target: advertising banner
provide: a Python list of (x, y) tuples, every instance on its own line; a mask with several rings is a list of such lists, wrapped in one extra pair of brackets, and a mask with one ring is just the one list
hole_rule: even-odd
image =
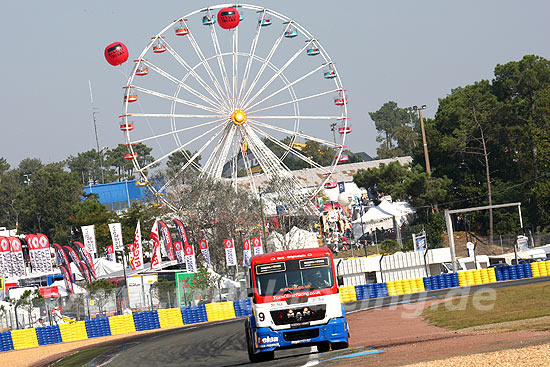
[(12, 266), (11, 265), (12, 274), (16, 276), (25, 276), (25, 266), (21, 242), (18, 238), (14, 237), (9, 237), (10, 243), (10, 247)]
[(426, 236), (425, 232), (423, 232), (419, 235), (413, 234), (413, 242), (415, 251), (425, 251), (427, 248)]
[(95, 234), (95, 229), (94, 225), (90, 225), (86, 226), (81, 226), (84, 244), (89, 254), (93, 257), (96, 257), (93, 255), (97, 254), (97, 248)]
[(243, 247), (243, 266), (248, 267), (249, 265), (250, 267), (252, 254), (250, 246), (250, 242), (247, 238), (244, 242)]
[(178, 263), (180, 263), (184, 261), (184, 255), (183, 250), (185, 245), (189, 243), (184, 225), (183, 224), (179, 219), (172, 219), (175, 224), (182, 242), (180, 248), (176, 249), (176, 253), (178, 261)]
[(138, 221), (134, 235), (134, 241), (131, 247), (131, 252), (132, 258), (130, 263), (132, 270), (140, 270), (144, 268), (143, 259), (143, 253), (141, 237), (140, 221)]
[(38, 232), (35, 237), (37, 237), (39, 246), (38, 258), (39, 266), (42, 272), (53, 272), (53, 267), (51, 259), (50, 246), (49, 240), (47, 236)]
[(176, 260), (171, 235), (167, 226), (163, 221), (159, 220), (158, 219), (158, 223), (160, 226), (160, 231), (162, 235), (164, 247), (167, 257), (172, 261)]
[(161, 257), (160, 248), (159, 237), (158, 224), (156, 220), (155, 222), (150, 233), (150, 237), (153, 241), (152, 257), (151, 262), (151, 269), (156, 269), (160, 267), (161, 265)]
[(187, 271), (187, 272), (192, 273), (196, 273), (197, 271), (196, 260), (193, 246), (192, 245), (188, 243), (184, 248), (185, 256), (185, 260)]
[(40, 266), (39, 251), (40, 247), (39, 245), (38, 238), (33, 234), (28, 234), (24, 236), (27, 243), (29, 252), (29, 259), (32, 271), (33, 272), (41, 272)]
[[(89, 283), (92, 281), (90, 273), (87, 267), (80, 259), (77, 252), (71, 247), (66, 245), (64, 247), (63, 245), (63, 250), (69, 255), (73, 263), (76, 265), (80, 272), (83, 278)], [(70, 265), (66, 268), (70, 269)]]
[(80, 260), (86, 265), (90, 273), (94, 280), (97, 280), (97, 275), (95, 269), (95, 268), (92, 257), (85, 246), (80, 242), (76, 241), (78, 242), (74, 242), (73, 246), (78, 253), (79, 255)]
[(106, 248), (106, 258), (109, 262), (110, 261), (116, 262), (116, 258), (114, 250), (114, 246), (112, 245), (107, 245)]
[(56, 264), (59, 266), (62, 265), (69, 267), (69, 260), (66, 253), (65, 252), (59, 244), (53, 243), (52, 245), (55, 251)]
[(123, 251), (124, 247), (124, 245), (122, 239), (122, 234), (121, 223), (110, 223), (109, 227), (114, 248), (115, 251)]
[(263, 254), (263, 250), (262, 246), (261, 237), (254, 237), (253, 239), (252, 237), (253, 250), (254, 256), (257, 255)]
[(11, 275), (11, 261), (10, 244), (8, 238), (0, 237), (0, 275), (6, 277)]
[(176, 241), (178, 242), (174, 242), (174, 249), (176, 254), (177, 262), (180, 263), (185, 263), (184, 254), (182, 242)]
[(66, 290), (71, 294), (75, 293), (74, 292), (73, 287), (73, 282), (71, 274), (68, 270), (66, 266), (62, 265), (58, 265), (58, 266), (61, 271), (61, 273), (65, 282)]
[(224, 245), (226, 256), (226, 266), (235, 266), (237, 265), (237, 261), (235, 248), (234, 244), (233, 239), (224, 239)]
[(211, 264), (210, 260), (210, 256), (209, 251), (208, 244), (207, 240), (203, 239), (199, 241), (199, 246), (202, 254), (207, 264), (209, 265)]

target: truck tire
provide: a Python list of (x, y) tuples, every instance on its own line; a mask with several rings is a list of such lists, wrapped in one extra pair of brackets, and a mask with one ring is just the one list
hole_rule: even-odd
[(317, 345), (317, 349), (319, 353), (324, 353), (329, 351), (330, 349), (330, 343), (328, 342), (322, 342)]
[(349, 343), (347, 342), (336, 342), (331, 344), (332, 348), (332, 350), (338, 350), (345, 349), (349, 347)]
[(258, 353), (254, 353), (252, 344), (253, 342), (251, 338), (251, 331), (249, 327), (249, 322), (250, 321), (246, 320), (245, 325), (245, 330), (247, 349), (249, 361), (252, 363), (256, 363), (265, 361), (274, 360), (274, 351), (264, 352)]

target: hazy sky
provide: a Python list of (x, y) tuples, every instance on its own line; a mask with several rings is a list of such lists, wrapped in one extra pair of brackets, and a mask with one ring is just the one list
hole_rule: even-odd
[[(528, 53), (550, 58), (549, 23), (550, 5), (548, 1), (505, 1), (501, 0), (449, 1), (438, 0), (412, 1), (307, 1), (303, 0), (257, 1), (248, 2), (264, 6), (284, 14), (297, 21), (319, 39), (338, 67), (343, 83), (349, 94), (349, 116), (354, 128), (346, 143), (353, 152), (364, 151), (374, 156), (377, 147), (375, 126), (367, 114), (391, 99), (401, 107), (427, 104), (425, 115), (431, 117), (437, 112), (438, 100), (450, 93), (451, 89), (483, 79), (492, 79), (495, 65), (518, 59)], [(3, 1), (0, 15), (0, 30), (6, 42), (0, 60), (1, 72), (0, 108), (2, 125), (0, 157), (5, 157), (13, 167), (26, 157), (39, 158), (46, 164), (96, 147), (88, 80), (92, 85), (100, 145), (111, 148), (124, 141), (119, 126), (122, 103), (122, 90), (133, 65), (129, 63), (117, 68), (108, 65), (103, 56), (105, 45), (117, 41), (125, 43), (130, 50), (130, 58), (136, 58), (152, 36), (172, 21), (194, 10), (217, 2), (182, 0), (147, 1), (107, 0), (61, 0), (45, 1), (32, 0), (28, 1)]]

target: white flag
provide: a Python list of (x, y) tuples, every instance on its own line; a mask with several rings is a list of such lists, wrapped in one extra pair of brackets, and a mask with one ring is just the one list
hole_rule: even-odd
[(151, 269), (156, 269), (161, 267), (161, 256), (160, 249), (159, 236), (158, 225), (157, 221), (155, 221), (150, 234), (150, 239), (154, 240), (153, 241), (153, 246), (151, 264)]
[(89, 254), (93, 257), (97, 252), (96, 240), (95, 235), (95, 229), (94, 225), (90, 225), (86, 226), (81, 226), (82, 230), (83, 240), (85, 246)]
[(143, 255), (141, 235), (140, 225), (140, 221), (138, 221), (135, 232), (134, 236), (134, 240), (132, 248), (132, 259), (130, 263), (133, 270), (140, 270), (144, 268), (143, 259)]
[(124, 245), (122, 239), (122, 233), (121, 224), (119, 223), (111, 223), (113, 224), (109, 224), (109, 227), (115, 252), (116, 251), (123, 251), (124, 249)]
[(243, 266), (248, 267), (246, 266), (250, 266), (251, 262), (252, 252), (251, 254), (250, 242), (247, 238), (244, 242), (243, 247)]
[(209, 265), (211, 264), (210, 260), (210, 256), (209, 251), (208, 244), (207, 240), (204, 239), (199, 241), (199, 245), (202, 254), (205, 259), (206, 263)]
[(224, 244), (226, 255), (226, 265), (229, 266), (235, 266), (237, 265), (237, 261), (235, 249), (233, 239), (226, 239), (224, 240)]
[(184, 247), (185, 257), (186, 269), (187, 267), (187, 272), (192, 273), (196, 273), (197, 271), (196, 260), (194, 251), (194, 247), (191, 244), (187, 243)]
[(261, 239), (260, 237), (255, 237), (253, 238), (252, 238), (254, 253), (254, 255), (258, 255), (263, 254), (263, 251)]

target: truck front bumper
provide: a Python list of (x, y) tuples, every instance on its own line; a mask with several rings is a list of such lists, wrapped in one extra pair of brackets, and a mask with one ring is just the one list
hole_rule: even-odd
[(294, 329), (274, 330), (268, 327), (257, 328), (253, 329), (253, 337), (254, 353), (272, 351), (278, 349), (283, 349), (299, 347), (303, 347), (309, 345), (315, 345), (327, 341), (332, 343), (348, 341), (348, 332), (347, 323), (345, 317), (338, 317), (340, 318), (331, 319), (327, 324)]

